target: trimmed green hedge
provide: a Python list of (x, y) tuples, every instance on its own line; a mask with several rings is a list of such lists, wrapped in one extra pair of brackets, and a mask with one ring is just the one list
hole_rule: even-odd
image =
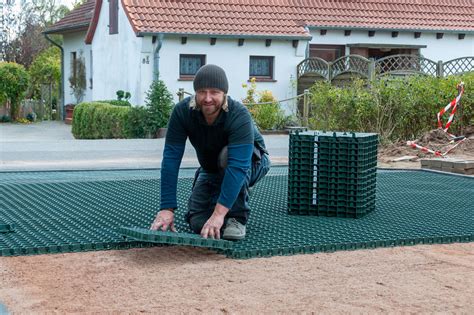
[[(454, 134), (458, 133), (461, 125), (461, 116), (463, 126), (472, 125), (474, 121), (474, 73), (470, 73), (460, 76), (453, 76), (442, 78), (423, 76), (412, 76), (401, 78), (389, 77), (372, 82), (368, 86), (367, 81), (359, 80), (354, 80), (351, 85), (344, 87), (337, 87), (325, 82), (318, 82), (310, 89), (311, 97), (310, 119), (310, 129), (348, 131), (371, 132), (379, 133), (383, 141), (393, 141), (417, 138), (424, 132), (437, 128), (437, 119), (436, 114), (450, 102), (457, 94), (456, 85), (463, 80), (465, 84), (465, 91), (459, 107), (449, 131)], [(443, 126), (446, 122), (450, 111), (443, 116)]]
[(83, 103), (79, 104), (75, 107), (73, 117), (72, 132), (75, 138), (80, 139), (98, 139), (121, 138), (126, 138), (130, 137), (130, 134), (126, 128), (130, 111), (130, 107), (116, 106), (105, 103), (95, 102), (91, 102), (89, 103)]
[(126, 106), (130, 107), (132, 106), (131, 103), (125, 100), (101, 100), (97, 101), (94, 102), (97, 102), (102, 103), (106, 103), (111, 105), (120, 106)]
[(173, 102), (172, 94), (168, 90), (162, 80), (153, 81), (147, 94), (146, 106), (131, 106), (129, 102), (125, 100), (112, 100), (83, 103), (76, 106), (74, 110), (72, 132), (75, 138), (82, 139), (136, 138), (156, 137), (157, 133), (160, 128), (166, 127), (172, 110)]

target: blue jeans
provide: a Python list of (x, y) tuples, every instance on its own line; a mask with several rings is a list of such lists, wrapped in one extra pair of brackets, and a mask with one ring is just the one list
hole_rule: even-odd
[[(196, 233), (200, 233), (204, 225), (213, 213), (216, 204), (219, 196), (224, 175), (224, 172), (220, 173), (209, 173), (201, 168), (196, 171), (195, 178), (191, 195), (188, 202), (188, 211), (185, 217), (186, 221), (190, 224), (190, 228)], [(236, 218), (241, 224), (246, 224), (248, 220), (250, 211), (249, 202), (249, 188), (253, 186), (266, 175), (269, 170), (271, 165), (268, 154), (264, 153), (260, 158), (253, 159), (251, 168), (248, 172), (243, 185), (235, 202), (226, 216), (225, 221), (229, 218)]]

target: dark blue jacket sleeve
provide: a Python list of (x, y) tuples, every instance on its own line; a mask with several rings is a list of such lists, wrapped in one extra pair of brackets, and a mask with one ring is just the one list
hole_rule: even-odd
[(160, 209), (177, 208), (177, 197), (176, 199), (177, 183), (179, 169), (184, 152), (187, 137), (186, 130), (182, 121), (182, 107), (177, 105), (175, 107), (173, 111), (168, 125), (168, 129), (166, 138), (161, 167), (161, 177), (160, 184), (161, 190)]
[(228, 160), (227, 166), (224, 177), (218, 202), (227, 208), (231, 208), (235, 202), (251, 166), (251, 161), (254, 144), (254, 136), (253, 123), (249, 113), (244, 107), (230, 123), (229, 131)]
[(161, 177), (160, 181), (161, 187), (161, 194), (160, 209), (170, 209), (168, 208), (177, 209), (177, 200), (176, 196), (178, 175), (181, 162), (185, 147), (184, 145), (179, 145), (165, 144), (165, 146), (163, 154), (163, 158), (161, 166)]

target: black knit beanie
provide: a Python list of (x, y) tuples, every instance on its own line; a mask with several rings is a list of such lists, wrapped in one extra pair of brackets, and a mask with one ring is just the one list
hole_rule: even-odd
[(218, 66), (212, 64), (208, 64), (203, 66), (198, 70), (196, 74), (193, 82), (194, 90), (197, 91), (201, 89), (210, 88), (214, 88), (223, 91), (226, 95), (228, 91), (228, 83), (226, 75), (224, 70)]

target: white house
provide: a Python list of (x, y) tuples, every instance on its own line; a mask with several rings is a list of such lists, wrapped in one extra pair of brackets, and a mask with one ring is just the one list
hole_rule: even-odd
[(245, 91), (242, 87), (252, 76), (257, 78), (258, 89), (270, 89), (279, 100), (296, 95), (297, 64), (309, 57), (319, 57), (330, 62), (343, 55), (356, 54), (375, 59), (394, 54), (417, 54), (436, 61), (445, 61), (459, 57), (474, 56), (474, 35), (473, 6), (471, 0), (423, 0), (415, 1), (367, 0), (350, 1), (344, 0), (320, 1), (297, 0), (117, 0), (90, 0), (47, 30), (44, 34), (62, 34), (64, 98), (63, 104), (76, 103), (67, 79), (77, 71), (71, 61), (78, 58), (84, 58), (88, 83), (84, 100), (116, 99), (116, 90), (130, 91), (132, 104), (144, 104), (146, 92), (154, 78), (160, 77), (174, 95), (181, 88), (191, 93), (193, 75), (201, 65), (208, 63), (218, 64), (227, 71), (229, 82), (229, 94), (238, 99), (245, 97)]

